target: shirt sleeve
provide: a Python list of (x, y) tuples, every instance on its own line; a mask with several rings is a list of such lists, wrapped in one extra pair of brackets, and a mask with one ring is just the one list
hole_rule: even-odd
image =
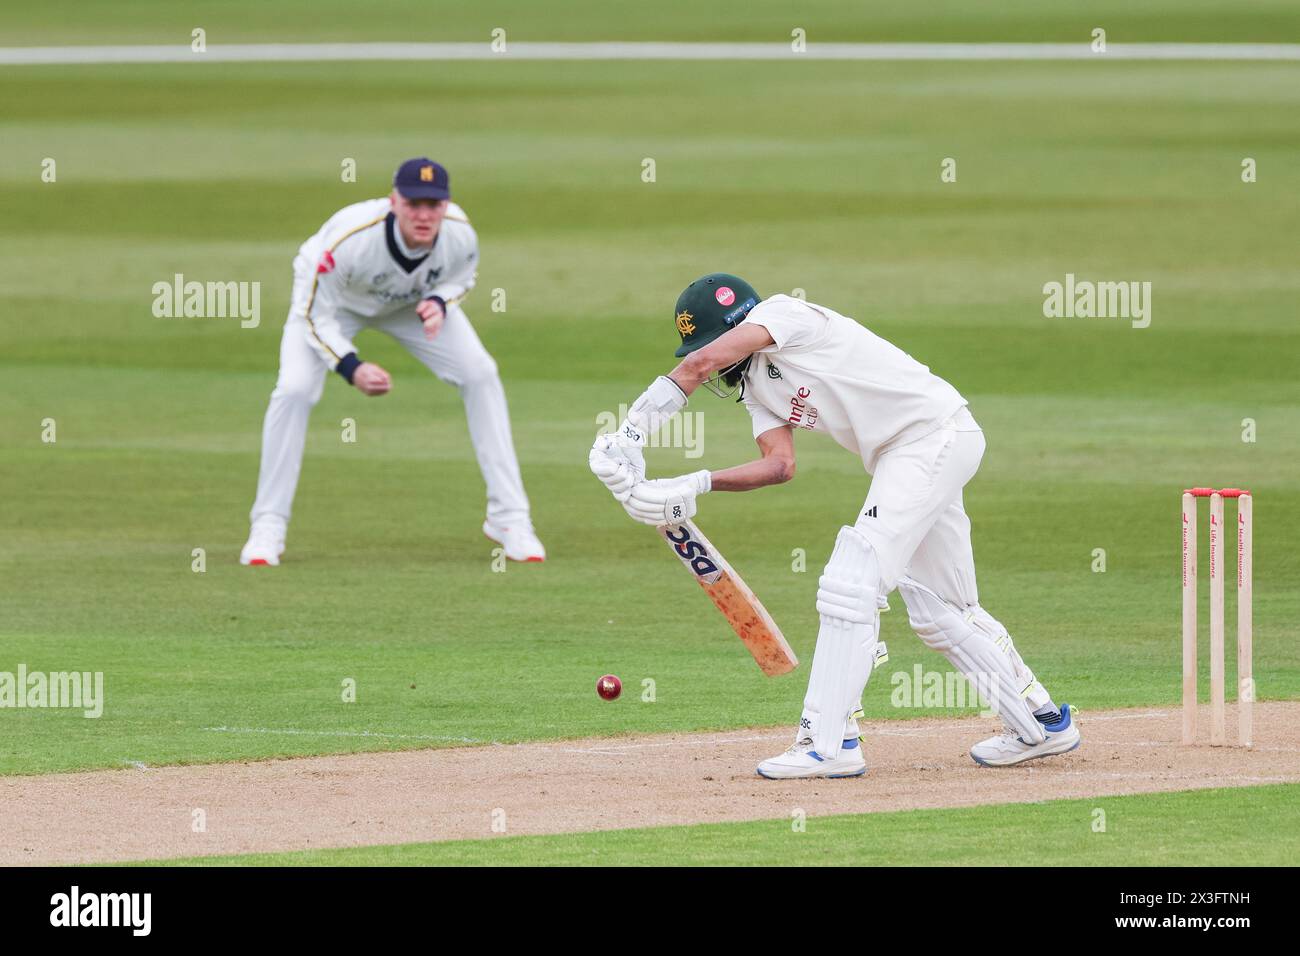
[[(346, 262), (340, 259), (337, 251), (326, 250), (317, 262), (312, 291), (305, 309), (308, 342), (331, 370), (340, 370), (340, 362), (356, 367), (355, 346), (342, 332), (337, 317), (339, 295), (347, 281), (348, 271)], [(350, 378), (350, 368), (343, 374)]]
[(456, 304), (465, 298), (473, 288), (476, 283), (479, 251), (477, 236), (471, 225), (467, 221), (462, 224), (468, 233), (468, 238), (455, 253), (455, 257), (448, 267), (448, 275), (425, 295), (425, 299), (438, 298), (446, 305)]
[(742, 402), (751, 416), (753, 429), (753, 436), (756, 440), (760, 435), (775, 428), (789, 424), (767, 408), (752, 399), (745, 397)]
[(794, 299), (779, 302), (763, 303), (751, 311), (745, 323), (765, 327), (773, 339), (775, 344), (762, 348), (759, 352), (771, 352), (801, 348), (817, 341), (825, 330), (827, 319), (819, 312)]

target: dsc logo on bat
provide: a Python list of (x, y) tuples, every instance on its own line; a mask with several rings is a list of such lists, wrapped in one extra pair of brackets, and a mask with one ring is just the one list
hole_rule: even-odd
[(721, 571), (710, 555), (707, 547), (692, 536), (690, 530), (686, 525), (665, 527), (661, 529), (664, 536), (673, 546), (675, 551), (684, 564), (702, 581), (709, 584), (714, 583), (721, 575)]

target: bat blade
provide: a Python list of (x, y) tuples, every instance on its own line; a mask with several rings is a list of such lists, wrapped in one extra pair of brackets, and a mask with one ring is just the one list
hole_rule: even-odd
[(779, 676), (797, 668), (798, 660), (772, 617), (747, 585), (693, 522), (687, 521), (677, 525), (663, 526), (658, 529), (675, 554), (692, 574), (747, 648), (766, 676)]

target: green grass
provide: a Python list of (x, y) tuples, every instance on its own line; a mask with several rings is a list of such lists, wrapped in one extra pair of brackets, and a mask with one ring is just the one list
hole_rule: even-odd
[(1275, 785), (966, 808), (804, 818), (802, 831), (796, 830), (797, 817), (777, 820), (535, 836), (155, 861), (153, 865), (280, 866), (672, 866), (676, 865), (985, 866), (1294, 866), (1292, 849), (1275, 836), (1300, 826), (1300, 785)]
[[(634, 732), (722, 728), (792, 721), (803, 694), (803, 674), (767, 681), (649, 530), (629, 524), (584, 467), (598, 419), (671, 366), (671, 302), (689, 279), (718, 267), (748, 275), (763, 292), (795, 289), (858, 318), (947, 376), (969, 399), (990, 440), (984, 467), (968, 491), (983, 603), (1006, 622), (1053, 695), (1087, 709), (1172, 703), (1178, 694), (1177, 490), (1190, 483), (1243, 484), (1256, 490), (1256, 676), (1262, 698), (1300, 695), (1298, 563), (1286, 520), (1299, 509), (1300, 395), (1294, 240), (1300, 220), (1296, 66), (1228, 63), (508, 63), (0, 68), (0, 205), (0, 499), (5, 502), (0, 670), (103, 670), (108, 704), (99, 721), (53, 710), (0, 711), (0, 774)], [(295, 247), (340, 205), (383, 192), (397, 160), (428, 151), (445, 161), (483, 240), (483, 271), (467, 309), (504, 374), (527, 485), (551, 561), (496, 574), (479, 528), (482, 491), (456, 395), (374, 332), (358, 344), (396, 374), (393, 395), (370, 401), (332, 380), (314, 416), (285, 566), (263, 573), (235, 566), (255, 483), (261, 416), (271, 387)], [(855, 460), (823, 439), (799, 436), (800, 478), (781, 489), (704, 499), (700, 522), (767, 603), (806, 661), (815, 635), (814, 588), (835, 533), (865, 496), (868, 480)], [(193, 10), (129, 3), (53, 37), (40, 10), (5, 8), (5, 42), (162, 41), (174, 28), (244, 22), (231, 39), (393, 38), (389, 8), (363, 27), (313, 5), (309, 36), (300, 4), (225, 4)], [(822, 15), (858, 24), (837, 39), (1064, 37), (1065, 14), (1023, 5), (980, 21), (874, 19), (831, 4)], [(1278, 4), (1098, 9), (1108, 24), (1167, 18), (1164, 38), (1288, 39), (1296, 18)], [(261, 324), (152, 318), (150, 286), (175, 274), (262, 282)], [(1065, 276), (1153, 281), (1154, 322), (1043, 319), (1041, 286)], [(706, 454), (652, 453), (655, 474), (724, 466), (753, 454), (744, 411), (701, 393)], [(690, 37), (671, 7), (619, 21), (604, 3), (597, 18), (569, 22), (581, 36)], [(894, 670), (947, 666), (918, 646), (897, 603), (884, 624)], [(603, 704), (591, 686), (602, 672), (620, 673), (630, 693)], [(879, 674), (865, 701), (870, 717), (893, 717), (887, 683)], [(458, 5), (443, 39), (478, 36), (479, 22)], [(774, 3), (757, 6), (751, 40), (788, 16)], [(939, 162), (957, 158), (958, 183), (940, 184)], [(1243, 156), (1259, 161), (1258, 183), (1239, 181)], [(342, 418), (357, 419), (358, 443), (340, 442)], [(345, 158), (358, 161), (359, 183), (339, 182)], [(57, 183), (39, 181), (44, 158), (58, 161)], [(490, 311), (491, 289), (507, 291), (507, 312)], [(643, 158), (657, 160), (657, 182), (640, 181)], [(1258, 441), (1241, 442), (1242, 419), (1256, 419)], [(206, 548), (207, 571), (191, 572), (192, 549)], [(639, 702), (642, 680), (656, 681), (656, 702)], [(57, 422), (57, 443), (40, 441), (45, 418)], [(357, 681), (357, 702), (341, 702), (344, 680)], [(806, 572), (791, 571), (794, 549), (806, 551)]]
[(1293, 42), (1300, 38), (1300, 20), (1287, 0), (1249, 0), (1228, 6), (1220, 0), (1151, 0), (1138, 6), (1118, 0), (1090, 0), (1088, 4), (1046, 5), (1029, 0), (1003, 0), (995, 8), (973, 7), (962, 0), (933, 0), (913, 5), (864, 4), (850, 0), (825, 0), (798, 11), (780, 0), (716, 0), (704, 5), (686, 0), (665, 0), (646, 6), (604, 3), (599, 0), (562, 0), (542, 6), (522, 0), (391, 0), (365, 8), (340, 0), (265, 3), (260, 0), (186, 0), (185, 4), (150, 0), (116, 0), (109, 18), (93, 0), (62, 0), (57, 19), (42, 7), (10, 4), (0, 12), (0, 34), (7, 45), (162, 43), (188, 45), (193, 28), (205, 28), (209, 43), (403, 40), (415, 41), (488, 41), (493, 29), (503, 28), (512, 41), (566, 40), (788, 41), (794, 27), (805, 29), (809, 42), (949, 41), (1089, 42), (1093, 28), (1106, 28), (1110, 41)]

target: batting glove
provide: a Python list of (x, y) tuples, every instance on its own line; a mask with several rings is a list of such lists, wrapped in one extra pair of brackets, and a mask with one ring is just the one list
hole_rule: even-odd
[(676, 525), (694, 516), (697, 509), (697, 496), (711, 491), (711, 473), (705, 469), (690, 474), (673, 478), (642, 481), (636, 483), (624, 505), (629, 515), (636, 520), (653, 526)]
[(622, 443), (617, 435), (605, 434), (598, 436), (589, 454), (589, 468), (606, 486), (617, 500), (623, 504), (627, 501), (635, 484), (644, 480), (645, 468), (643, 452), (639, 446)]

